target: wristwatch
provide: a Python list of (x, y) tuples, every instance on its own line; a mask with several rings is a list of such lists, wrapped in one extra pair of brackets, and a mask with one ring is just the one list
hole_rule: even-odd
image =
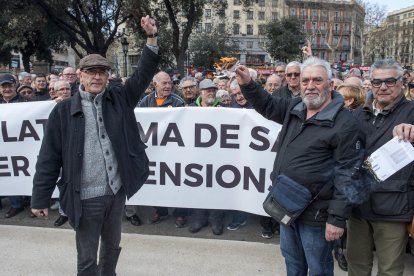
[(154, 38), (158, 36), (158, 33), (156, 32), (152, 34), (147, 34), (147, 38)]

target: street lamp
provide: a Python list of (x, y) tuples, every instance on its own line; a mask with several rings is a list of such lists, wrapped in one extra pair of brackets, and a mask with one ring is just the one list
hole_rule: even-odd
[(129, 44), (126, 38), (127, 37), (123, 37), (121, 40), (122, 50), (124, 54), (124, 77), (127, 77), (128, 73), (127, 75), (127, 60), (128, 48)]

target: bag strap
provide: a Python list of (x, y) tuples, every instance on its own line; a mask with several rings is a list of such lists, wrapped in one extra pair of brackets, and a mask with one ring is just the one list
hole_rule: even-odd
[(327, 184), (329, 185), (324, 185), (315, 197), (313, 197), (311, 201), (310, 200), (309, 205), (313, 202), (318, 199), (320, 194), (322, 194), (326, 192), (334, 185), (331, 184)]

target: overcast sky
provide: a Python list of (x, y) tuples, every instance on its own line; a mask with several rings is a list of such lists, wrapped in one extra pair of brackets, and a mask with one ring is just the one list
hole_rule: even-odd
[(387, 12), (391, 12), (400, 9), (405, 8), (410, 6), (414, 6), (414, 0), (365, 0), (368, 2), (377, 3), (381, 6), (386, 6), (386, 8)]

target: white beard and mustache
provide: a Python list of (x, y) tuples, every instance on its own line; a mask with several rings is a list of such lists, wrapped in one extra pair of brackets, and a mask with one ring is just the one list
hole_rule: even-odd
[(316, 93), (313, 91), (306, 90), (304, 94), (304, 96), (302, 96), (302, 100), (305, 105), (306, 105), (308, 109), (318, 109), (326, 100), (329, 94), (329, 91), (325, 91), (322, 93), (318, 95), (318, 97), (311, 99), (306, 98), (306, 95), (312, 93)]

